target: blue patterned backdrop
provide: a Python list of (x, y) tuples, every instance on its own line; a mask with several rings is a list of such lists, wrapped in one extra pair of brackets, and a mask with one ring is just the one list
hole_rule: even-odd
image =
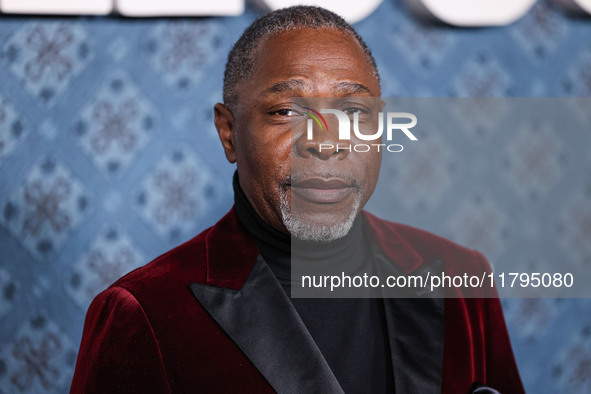
[[(109, 17), (38, 18), (0, 17), (0, 389), (0, 393), (60, 393), (68, 390), (79, 344), (85, 312), (92, 298), (118, 277), (212, 225), (232, 205), (231, 175), (234, 167), (226, 163), (213, 126), (212, 105), (221, 100), (222, 76), (226, 54), (241, 32), (258, 14), (249, 8), (243, 16), (228, 18), (165, 19), (134, 20)], [(549, 152), (544, 133), (531, 136), (526, 129), (516, 137), (511, 130), (478, 130), (462, 141), (448, 141), (443, 150), (437, 140), (431, 140), (438, 161), (416, 158), (430, 176), (417, 183), (407, 170), (394, 174), (408, 186), (397, 198), (401, 208), (398, 220), (425, 228), (482, 251), (492, 259), (535, 258), (591, 265), (591, 134), (551, 135), (560, 148)], [(591, 19), (566, 16), (550, 2), (541, 1), (518, 23), (500, 28), (465, 29), (419, 24), (398, 0), (385, 0), (377, 11), (356, 26), (374, 52), (383, 76), (383, 96), (591, 96)], [(504, 299), (507, 320), (522, 377), (529, 392), (591, 392), (591, 302), (583, 299)], [(468, 172), (454, 169), (454, 158), (476, 157)]]

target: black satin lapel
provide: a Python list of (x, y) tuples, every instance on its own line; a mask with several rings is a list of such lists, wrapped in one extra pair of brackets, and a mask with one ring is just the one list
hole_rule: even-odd
[[(443, 363), (444, 333), (444, 298), (433, 294), (419, 294), (424, 298), (384, 298), (384, 305), (393, 369), (395, 392), (400, 393), (441, 393)], [(430, 270), (429, 266), (436, 271), (440, 266), (441, 262), (437, 261), (432, 264), (426, 264), (421, 271), (411, 274), (424, 274)]]
[(295, 310), (292, 304), (263, 259), (259, 256), (255, 265), (248, 279), (240, 290), (234, 290), (194, 283), (189, 286), (200, 303), (232, 339), (256, 367), (278, 393), (343, 393), (342, 389), (320, 351)]

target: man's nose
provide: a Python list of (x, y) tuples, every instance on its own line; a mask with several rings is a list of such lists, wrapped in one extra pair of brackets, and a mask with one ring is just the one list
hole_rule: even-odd
[(350, 152), (350, 141), (339, 141), (338, 122), (327, 121), (327, 128), (322, 127), (309, 119), (307, 124), (308, 130), (312, 127), (312, 133), (306, 132), (301, 134), (296, 143), (296, 148), (297, 152), (301, 157), (306, 158), (316, 157), (322, 160), (329, 160), (330, 158), (341, 159), (345, 158)]

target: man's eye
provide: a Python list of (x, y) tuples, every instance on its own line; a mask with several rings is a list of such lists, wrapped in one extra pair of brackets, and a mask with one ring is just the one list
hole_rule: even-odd
[(275, 111), (271, 112), (271, 115), (276, 115), (289, 117), (298, 115), (296, 114), (298, 113), (290, 108), (286, 108), (288, 109), (282, 109)]
[(365, 110), (361, 108), (357, 107), (348, 107), (350, 108), (346, 108), (343, 112), (347, 113), (345, 114), (363, 113), (365, 112)]

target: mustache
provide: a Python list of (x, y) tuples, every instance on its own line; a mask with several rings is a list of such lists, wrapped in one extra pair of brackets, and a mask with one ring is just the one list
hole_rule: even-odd
[(297, 183), (303, 180), (313, 178), (318, 178), (328, 180), (332, 180), (337, 179), (349, 184), (354, 188), (360, 190), (364, 189), (363, 188), (362, 184), (350, 175), (336, 172), (326, 172), (328, 171), (316, 172), (301, 171), (299, 172), (290, 174), (283, 179), (280, 185), (281, 189), (286, 189), (292, 184)]

